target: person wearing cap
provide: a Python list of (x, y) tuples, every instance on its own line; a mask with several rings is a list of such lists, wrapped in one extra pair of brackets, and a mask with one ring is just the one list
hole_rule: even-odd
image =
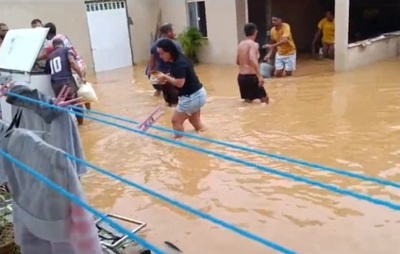
[[(166, 74), (170, 72), (171, 64), (162, 60), (157, 51), (157, 46), (159, 42), (164, 39), (168, 39), (172, 40), (180, 53), (182, 53), (182, 48), (179, 42), (175, 40), (176, 35), (172, 24), (166, 23), (160, 27), (160, 38), (154, 42), (151, 48), (150, 52), (150, 56), (147, 73), (148, 77), (152, 72), (157, 71)], [(162, 92), (164, 99), (168, 106), (174, 106), (178, 104), (178, 91), (176, 87), (172, 85), (168, 84), (156, 84), (152, 86), (156, 90), (154, 94), (156, 96), (160, 96)]]
[[(322, 49), (323, 57), (333, 59), (334, 57), (334, 49), (335, 35), (335, 31), (334, 16), (333, 11), (327, 11), (325, 14), (325, 18), (322, 19), (318, 24), (318, 29), (316, 33), (312, 44), (315, 45), (320, 38), (321, 40), (321, 34), (322, 36)], [(315, 56), (315, 47), (313, 46), (313, 53)]]
[(281, 16), (277, 15), (272, 17), (272, 21), (273, 27), (270, 32), (271, 38), (271, 44), (267, 44), (262, 47), (269, 49), (269, 53), (265, 56), (264, 60), (268, 61), (275, 53), (275, 76), (278, 77), (287, 76), (291, 76), (296, 69), (296, 48), (291, 31), (289, 24), (283, 22)]

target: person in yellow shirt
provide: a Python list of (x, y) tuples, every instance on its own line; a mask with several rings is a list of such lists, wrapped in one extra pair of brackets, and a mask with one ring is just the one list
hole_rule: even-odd
[(291, 76), (296, 69), (296, 48), (291, 32), (290, 25), (283, 22), (281, 17), (277, 15), (272, 17), (272, 21), (273, 27), (270, 32), (271, 40), (271, 44), (267, 44), (262, 47), (268, 48), (269, 52), (263, 60), (269, 61), (275, 53), (275, 76), (278, 77), (287, 76)]
[(313, 43), (313, 52), (315, 55), (315, 46), (318, 41), (321, 37), (322, 36), (323, 53), (323, 57), (333, 59), (334, 57), (334, 52), (335, 32), (334, 15), (332, 11), (327, 11), (325, 14), (325, 18), (322, 19), (318, 24), (318, 29), (315, 35)]

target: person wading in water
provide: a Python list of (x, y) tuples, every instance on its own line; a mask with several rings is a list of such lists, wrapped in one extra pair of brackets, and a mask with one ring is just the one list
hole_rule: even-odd
[[(170, 73), (171, 63), (166, 62), (162, 59), (157, 51), (157, 45), (161, 40), (165, 39), (169, 39), (173, 41), (180, 53), (182, 53), (182, 48), (180, 44), (175, 39), (176, 36), (172, 24), (168, 23), (160, 26), (160, 33), (161, 35), (159, 39), (152, 44), (151, 48), (150, 57), (148, 67), (148, 77), (152, 72), (157, 71), (165, 74)], [(155, 90), (154, 96), (160, 96), (162, 91), (164, 99), (168, 106), (175, 106), (178, 102), (178, 89), (174, 86), (170, 84), (154, 84), (153, 87), (156, 91)]]
[(260, 99), (261, 102), (267, 104), (269, 103), (269, 99), (266, 92), (264, 88), (264, 79), (261, 74), (258, 61), (259, 57), (259, 45), (255, 41), (258, 32), (255, 24), (251, 23), (247, 23), (244, 27), (244, 31), (246, 38), (240, 42), (238, 46), (237, 55), (237, 64), (239, 67), (239, 74), (237, 78), (238, 83), (240, 91), (241, 98), (249, 103), (256, 99)]

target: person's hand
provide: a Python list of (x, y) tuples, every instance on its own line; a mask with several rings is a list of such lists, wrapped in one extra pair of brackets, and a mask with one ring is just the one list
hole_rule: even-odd
[(80, 79), (81, 83), (84, 84), (88, 81), (85, 79), (87, 78), (83, 77), (81, 78)]
[(15, 82), (16, 81), (11, 81), (7, 83), (2, 86), (1, 85), (0, 92), (0, 98), (6, 95), (9, 90), (14, 86)]
[(258, 76), (259, 86), (262, 87), (264, 86), (265, 82), (264, 78), (262, 76)]
[(266, 62), (269, 62), (271, 57), (268, 53), (264, 58), (263, 60)]
[(160, 73), (159, 72), (157, 79), (158, 84), (162, 84), (162, 85), (167, 83), (167, 78), (168, 74)]

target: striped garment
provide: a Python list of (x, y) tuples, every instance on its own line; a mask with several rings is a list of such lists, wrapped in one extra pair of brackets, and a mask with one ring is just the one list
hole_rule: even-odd
[(144, 132), (146, 132), (158, 119), (162, 116), (164, 112), (162, 110), (161, 106), (160, 106), (156, 108), (149, 117), (145, 118), (147, 119), (143, 121), (143, 122), (138, 125), (138, 129)]
[(84, 60), (78, 53), (73, 46), (70, 40), (66, 36), (61, 34), (57, 34), (53, 39), (49, 41), (50, 46), (46, 49), (48, 49), (48, 54), (49, 54), (54, 50), (52, 46), (52, 41), (55, 39), (60, 39), (64, 42), (64, 46), (70, 48), (74, 54), (75, 57), (77, 62), (83, 71), (84, 70), (86, 69), (86, 65)]

